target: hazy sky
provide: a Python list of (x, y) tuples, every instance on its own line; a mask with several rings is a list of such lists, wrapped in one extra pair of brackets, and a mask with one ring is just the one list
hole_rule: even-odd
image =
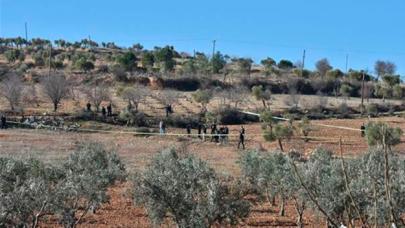
[(268, 56), (278, 60), (285, 58), (294, 62), (302, 59), (303, 49), (307, 50), (306, 67), (312, 69), (316, 60), (326, 56), (334, 66), (344, 70), (346, 54), (349, 54), (349, 68), (373, 70), (374, 62), (378, 59), (394, 61), (398, 66), (398, 72), (405, 76), (405, 0), (399, 0), (248, 0), (206, 0), (202, 1), (190, 0), (162, 0), (156, 1), (118, 0), (0, 0), (0, 37), (24, 36), (24, 22), (28, 23), (28, 38), (39, 37), (54, 40), (60, 38), (72, 41), (90, 36), (95, 41), (113, 41), (120, 45), (127, 46), (139, 42), (147, 48), (169, 44), (174, 45), (177, 50), (192, 53), (193, 49), (211, 54), (212, 50), (212, 39), (217, 40), (217, 50), (232, 56), (251, 57), (257, 62)]

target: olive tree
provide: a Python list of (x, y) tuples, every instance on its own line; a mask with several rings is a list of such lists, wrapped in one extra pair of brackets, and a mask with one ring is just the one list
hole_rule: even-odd
[(280, 200), (280, 205), (279, 214), (283, 217), (285, 214), (285, 204), (288, 199), (294, 202), (294, 207), (296, 211), (297, 221), (297, 225), (301, 227), (303, 226), (303, 214), (306, 207), (307, 198), (305, 193), (302, 189), (293, 172), (290, 163), (291, 157), (279, 152), (261, 153), (257, 151), (250, 151), (245, 153), (239, 158), (239, 162), (241, 169), (243, 178), (247, 181), (250, 192), (258, 195), (261, 200), (266, 199), (270, 204), (275, 205), (275, 200), (277, 196)]
[(260, 117), (262, 122), (263, 122), (263, 130), (264, 134), (263, 136), (265, 140), (270, 142), (274, 141), (278, 141), (279, 147), (281, 151), (284, 151), (282, 140), (286, 139), (290, 139), (293, 134), (293, 128), (291, 124), (276, 123), (270, 111), (266, 111), (262, 113), (261, 113)]
[(79, 145), (63, 164), (64, 177), (62, 182), (57, 185), (57, 197), (56, 195), (57, 214), (59, 215), (60, 221), (66, 227), (74, 227), (81, 222), (82, 218), (90, 211), (95, 212), (98, 207), (103, 203), (108, 202), (107, 188), (114, 184), (117, 181), (123, 181), (126, 177), (125, 167), (116, 153), (107, 150), (101, 145), (97, 143), (84, 143)]
[(212, 91), (208, 90), (197, 90), (196, 92), (192, 94), (193, 99), (194, 99), (198, 104), (199, 102), (206, 111), (206, 107), (210, 101), (212, 97)]
[(230, 224), (236, 224), (239, 218), (245, 218), (249, 213), (249, 203), (241, 198), (241, 195), (236, 186), (231, 187), (224, 183), (210, 167), (203, 161), (197, 158), (190, 156), (186, 156), (182, 157), (176, 153), (174, 149), (167, 149), (156, 155), (144, 172), (137, 175), (134, 179), (134, 195), (135, 202), (146, 207), (149, 217), (155, 224), (159, 224), (167, 217), (172, 218), (178, 227), (211, 227), (214, 223), (219, 224), (229, 223)]
[(18, 160), (11, 158), (6, 158), (2, 157), (0, 161), (0, 227), (37, 227), (41, 218), (54, 212), (54, 206), (56, 199), (55, 195), (57, 183), (62, 179), (62, 171), (51, 166), (47, 166), (38, 160), (30, 158), (22, 160)]
[(256, 99), (257, 100), (262, 101), (264, 108), (267, 108), (267, 103), (271, 98), (271, 91), (266, 89), (265, 91), (263, 87), (264, 86), (259, 85), (261, 86), (253, 86), (252, 89), (252, 94)]
[(150, 92), (148, 88), (143, 86), (136, 86), (134, 87), (127, 87), (122, 90), (122, 92), (120, 92), (120, 96), (125, 100), (127, 100), (129, 109), (135, 108), (135, 111), (138, 111), (139, 104), (145, 101), (146, 97), (150, 94)]
[(61, 75), (57, 74), (55, 75), (50, 75), (45, 77), (42, 81), (42, 85), (44, 93), (48, 96), (51, 101), (52, 101), (54, 109), (54, 112), (56, 112), (61, 101), (66, 98), (69, 94), (70, 90), (70, 84), (68, 80), (66, 79), (64, 75)]
[(0, 94), (5, 98), (6, 98), (9, 104), (12, 111), (14, 111), (16, 107), (20, 104), (21, 99), (23, 95), (23, 90), (24, 88), (22, 83), (20, 79), (17, 75), (9, 75), (7, 78), (3, 79), (0, 83)]

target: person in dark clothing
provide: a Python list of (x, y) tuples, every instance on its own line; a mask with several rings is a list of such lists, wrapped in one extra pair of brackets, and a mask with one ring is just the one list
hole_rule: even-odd
[(188, 137), (192, 137), (190, 136), (191, 132), (191, 124), (188, 124), (186, 127), (187, 132), (188, 136)]
[(173, 113), (172, 105), (168, 105), (165, 107), (166, 117), (167, 117), (171, 114)]
[(91, 104), (89, 103), (87, 103), (86, 106), (88, 112), (92, 111), (91, 110)]
[(201, 123), (200, 122), (198, 125), (198, 138), (202, 139), (201, 138), (202, 129), (203, 127)]
[(226, 125), (224, 128), (224, 143), (227, 144), (229, 139), (228, 137), (229, 131), (229, 129)]
[(106, 118), (106, 114), (107, 114), (106, 110), (104, 106), (102, 106), (102, 110), (101, 110), (103, 118)]
[(5, 115), (2, 115), (0, 119), (0, 128), (2, 129), (6, 129), (7, 125), (6, 127), (6, 119)]
[(225, 128), (224, 127), (220, 127), (219, 130), (219, 140), (221, 143), (221, 144), (225, 142)]
[(213, 124), (211, 127), (211, 142), (213, 142), (216, 138), (215, 137), (217, 136), (215, 136), (217, 129), (216, 124)]
[(107, 116), (112, 116), (112, 104), (110, 103), (107, 107)]
[(364, 124), (362, 124), (361, 128), (360, 126), (361, 132), (361, 137), (365, 137), (365, 129), (366, 129)]
[(241, 126), (241, 128), (239, 132), (239, 136), (238, 149), (240, 148), (240, 145), (242, 145), (242, 148), (245, 149), (245, 143), (244, 145), (245, 135), (245, 130), (243, 126)]

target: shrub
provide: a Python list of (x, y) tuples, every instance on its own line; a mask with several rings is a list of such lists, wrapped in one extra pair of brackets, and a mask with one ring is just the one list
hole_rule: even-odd
[(120, 82), (124, 82), (128, 81), (128, 77), (126, 72), (125, 72), (124, 68), (123, 68), (118, 65), (114, 65), (111, 70), (112, 74), (113, 73), (115, 80)]
[(366, 107), (367, 114), (373, 117), (378, 116), (378, 105), (374, 104), (368, 104)]
[(172, 215), (174, 221), (178, 227), (209, 227), (215, 223), (223, 224), (225, 223), (236, 224), (239, 218), (246, 217), (249, 213), (249, 203), (241, 198), (236, 186), (232, 188), (220, 180), (216, 173), (203, 160), (189, 156), (181, 157), (172, 149), (166, 150), (155, 156), (151, 163), (143, 173), (136, 176), (134, 180), (134, 196), (136, 202), (146, 207), (150, 218), (155, 224), (160, 224), (168, 214)]
[(165, 123), (169, 126), (180, 128), (186, 128), (187, 126), (187, 125), (191, 124), (192, 127), (197, 127), (199, 123), (199, 121), (197, 118), (188, 116), (186, 117), (179, 115), (173, 114), (166, 118)]
[(51, 166), (47, 167), (41, 162), (35, 159), (17, 160), (10, 158), (0, 158), (0, 227), (34, 227), (38, 226), (39, 219), (45, 215), (54, 211), (55, 193), (55, 185), (62, 179), (62, 171)]
[[(123, 181), (126, 177), (125, 167), (120, 160), (116, 153), (106, 150), (102, 145), (95, 143), (88, 143), (84, 144), (80, 144), (63, 165), (64, 174), (65, 174), (63, 181), (58, 187), (56, 206), (61, 223), (68, 227), (73, 227), (79, 223), (85, 214), (92, 210), (94, 212), (103, 203), (108, 203), (107, 188), (112, 185), (117, 181)], [(77, 219), (77, 216), (80, 210), (81, 214)]]
[(126, 125), (130, 126), (145, 127), (149, 127), (150, 125), (149, 121), (147, 119), (146, 115), (142, 112), (140, 112), (132, 110), (124, 109), (124, 110), (120, 112), (119, 117), (118, 115), (119, 120), (126, 123)]
[(337, 111), (341, 118), (346, 118), (348, 117), (350, 113), (350, 109), (346, 102), (342, 102), (337, 108)]

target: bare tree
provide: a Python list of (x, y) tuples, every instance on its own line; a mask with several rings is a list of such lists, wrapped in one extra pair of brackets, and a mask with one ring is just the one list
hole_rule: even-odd
[(325, 59), (322, 59), (317, 62), (316, 63), (316, 68), (318, 72), (319, 72), (322, 77), (326, 75), (326, 73), (330, 70), (334, 68), (330, 65), (330, 64), (328, 60), (329, 59), (323, 58)]
[(18, 106), (21, 100), (23, 93), (23, 85), (20, 79), (18, 76), (13, 74), (14, 75), (10, 75), (0, 83), (0, 92), (3, 97), (6, 98), (9, 103), (11, 110), (14, 111), (16, 107), (17, 106)]
[(150, 93), (150, 92), (147, 87), (141, 86), (138, 86), (134, 87), (128, 87), (123, 90), (121, 94), (121, 96), (123, 99), (128, 101), (128, 107), (130, 108), (135, 107), (135, 111), (138, 111), (139, 104), (143, 102)]
[(235, 87), (227, 91), (225, 91), (225, 96), (229, 101), (229, 102), (233, 103), (234, 108), (238, 108), (238, 105), (244, 102), (246, 99), (248, 95), (248, 91), (241, 87)]
[(23, 99), (25, 103), (29, 104), (33, 106), (39, 107), (39, 100), (37, 92), (37, 89), (34, 83), (30, 83), (26, 88), (25, 90)]
[(88, 99), (96, 108), (97, 112), (99, 112), (99, 108), (102, 102), (104, 101), (108, 101), (111, 99), (109, 91), (107, 87), (103, 86), (92, 86), (92, 87), (84, 91)]
[(65, 77), (66, 76), (59, 74), (55, 74), (57, 75), (51, 75), (46, 77), (42, 82), (42, 84), (44, 92), (49, 98), (52, 102), (54, 107), (54, 111), (56, 112), (61, 101), (66, 98), (69, 94), (70, 90), (70, 85), (68, 81)]
[(374, 68), (375, 72), (377, 75), (377, 80), (381, 77), (385, 75), (390, 75), (395, 74), (396, 70), (396, 64), (392, 62), (388, 61), (383, 61), (379, 60), (377, 61), (376, 62)]
[(172, 105), (176, 103), (179, 99), (179, 93), (173, 90), (163, 90), (159, 95), (158, 100), (164, 104), (166, 106)]
[(368, 103), (370, 98), (373, 95), (374, 91), (374, 86), (372, 82), (368, 82), (364, 84), (364, 98), (368, 99), (367, 100)]
[(289, 91), (289, 95), (287, 100), (285, 100), (285, 104), (289, 106), (295, 105), (293, 106), (295, 107), (293, 108), (298, 109), (298, 105), (300, 101), (300, 95), (298, 92), (298, 79), (294, 77), (290, 77), (292, 78), (288, 78), (287, 82), (287, 86)]
[(238, 105), (244, 102), (245, 101), (248, 94), (248, 91), (242, 87), (234, 87), (232, 88), (227, 90), (223, 90), (221, 89), (217, 91), (213, 91), (215, 92), (215, 96), (219, 98), (221, 102), (220, 101), (220, 106), (229, 106), (229, 107), (233, 106), (234, 108), (238, 108)]

